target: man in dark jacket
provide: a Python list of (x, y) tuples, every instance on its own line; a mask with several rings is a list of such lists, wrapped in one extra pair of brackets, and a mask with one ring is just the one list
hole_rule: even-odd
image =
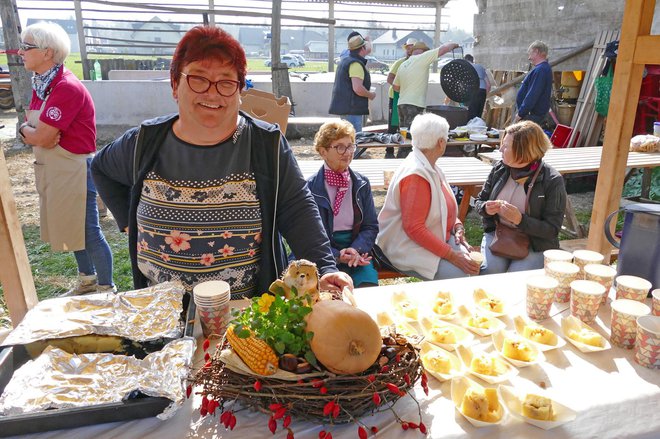
[(171, 82), (179, 110), (178, 114), (150, 120), (129, 131), (99, 152), (92, 163), (92, 173), (100, 195), (113, 214), (120, 228), (129, 233), (129, 249), (136, 289), (167, 280), (180, 280), (189, 291), (199, 282), (219, 279), (231, 283), (232, 298), (250, 297), (268, 290), (270, 283), (279, 277), (287, 263), (282, 240), (283, 236), (297, 256), (316, 263), (320, 272), (322, 289), (339, 289), (353, 286), (350, 277), (338, 271), (315, 202), (308, 190), (292, 153), (278, 126), (254, 119), (239, 111), (239, 90), (245, 86), (246, 64), (245, 54), (238, 41), (219, 28), (198, 25), (186, 33), (175, 51), (171, 69)]
[(552, 70), (547, 60), (548, 48), (544, 42), (537, 40), (530, 45), (527, 52), (529, 61), (535, 66), (524, 79), (518, 92), (516, 101), (518, 109), (514, 122), (521, 120), (530, 120), (540, 125), (545, 117), (549, 113), (553, 79)]
[(339, 115), (352, 124), (357, 132), (362, 131), (362, 116), (369, 114), (368, 102), (376, 97), (376, 93), (370, 91), (371, 83), (370, 75), (366, 67), (366, 57), (371, 51), (370, 43), (360, 35), (356, 35), (348, 40), (349, 55), (341, 59), (335, 77), (329, 113)]

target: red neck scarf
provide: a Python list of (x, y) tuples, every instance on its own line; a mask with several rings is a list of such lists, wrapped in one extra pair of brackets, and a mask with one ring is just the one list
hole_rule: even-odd
[(340, 173), (326, 168), (324, 174), (326, 183), (330, 186), (337, 188), (337, 193), (333, 205), (333, 212), (334, 216), (338, 216), (342, 202), (348, 190), (350, 177), (348, 170)]

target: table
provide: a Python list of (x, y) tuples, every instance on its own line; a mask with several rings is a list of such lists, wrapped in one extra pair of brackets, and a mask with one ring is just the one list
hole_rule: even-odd
[[(493, 147), (500, 145), (500, 139), (489, 139), (485, 141), (474, 141), (467, 139), (465, 140), (449, 140), (447, 143), (447, 148), (459, 148), (463, 154), (470, 155), (470, 152), (466, 152), (464, 148), (465, 146), (474, 145), (475, 149), (473, 155), (475, 158), (480, 152), (480, 147), (483, 145)], [(410, 147), (413, 145), (408, 141), (402, 144), (392, 143), (385, 143), (373, 142), (361, 143), (357, 145), (357, 148), (354, 154), (354, 158), (360, 158), (365, 153), (367, 149), (374, 148), (387, 148)]]
[[(459, 218), (464, 221), (468, 211), (470, 197), (476, 195), (478, 189), (486, 180), (491, 170), (491, 166), (474, 157), (440, 157), (436, 163), (444, 173), (449, 184), (461, 187), (465, 193), (459, 207)], [(383, 171), (395, 171), (404, 159), (371, 159), (369, 160), (356, 160), (351, 163), (350, 168), (360, 173), (369, 179), (372, 188), (377, 189), (385, 188)], [(305, 178), (309, 178), (317, 172), (323, 164), (323, 160), (299, 160), (298, 164)]]
[[(660, 426), (660, 371), (643, 368), (633, 361), (633, 351), (616, 348), (598, 353), (584, 354), (568, 343), (565, 347), (545, 353), (546, 362), (518, 370), (520, 375), (503, 384), (519, 386), (530, 381), (536, 383), (545, 382), (552, 398), (576, 410), (578, 414), (575, 420), (553, 430), (544, 431), (509, 416), (498, 426), (476, 429), (456, 411), (450, 399), (450, 382), (441, 383), (429, 376), (429, 397), (424, 395), (418, 384), (413, 392), (420, 403), (423, 417), (432, 438), (459, 438), (488, 437), (520, 439), (554, 439), (596, 437), (600, 439), (617, 438), (657, 438)], [(218, 417), (200, 418), (198, 411), (201, 397), (196, 396), (185, 403), (172, 419), (161, 421), (155, 418), (99, 425), (26, 436), (32, 438), (125, 438), (170, 439), (192, 438), (261, 439), (272, 436), (267, 428), (268, 417), (261, 413), (242, 411), (237, 414), (238, 422), (235, 431), (226, 431), (218, 425)], [(391, 293), (403, 290), (421, 303), (428, 301), (437, 291), (446, 290), (453, 292), (456, 302), (470, 305), (473, 289), (481, 287), (494, 294), (502, 295), (513, 312), (502, 320), (512, 329), (511, 316), (524, 312), (525, 279), (531, 275), (541, 274), (542, 270), (359, 289), (354, 293), (359, 306), (375, 317), (376, 313), (389, 309)], [(421, 438), (418, 432), (403, 433), (389, 411), (362, 419), (367, 425), (379, 427), (378, 438)], [(297, 439), (317, 438), (322, 426), (295, 420), (291, 424)], [(417, 420), (417, 406), (410, 397), (404, 397), (394, 407), (402, 419)], [(561, 317), (569, 314), (567, 303), (552, 308), (552, 318), (541, 323), (559, 334)], [(608, 305), (602, 307), (594, 328), (604, 336), (609, 336), (610, 309)], [(335, 438), (357, 438), (357, 426), (350, 424), (333, 428), (332, 433)], [(489, 344), (489, 337), (477, 338), (482, 345)], [(275, 438), (284, 438), (285, 434), (279, 429)], [(481, 385), (490, 386), (475, 378)]]

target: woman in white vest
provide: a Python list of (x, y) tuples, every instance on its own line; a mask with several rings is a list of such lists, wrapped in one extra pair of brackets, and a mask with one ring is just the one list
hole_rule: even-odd
[(401, 272), (427, 280), (453, 278), (479, 274), (480, 266), (469, 258), (469, 245), (465, 239), (463, 226), (458, 217), (458, 204), (442, 171), (435, 163), (445, 152), (449, 127), (446, 119), (434, 114), (426, 113), (415, 117), (410, 128), (412, 139), (413, 153), (409, 155), (395, 173), (389, 186), (384, 205), (378, 217), (380, 230), (377, 239), (377, 244), (392, 264)]

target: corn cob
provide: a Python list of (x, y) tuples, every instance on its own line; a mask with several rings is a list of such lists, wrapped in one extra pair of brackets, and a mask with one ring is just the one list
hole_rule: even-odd
[(258, 338), (251, 334), (249, 338), (240, 338), (235, 334), (233, 324), (227, 328), (226, 335), (227, 339), (234, 350), (252, 371), (261, 375), (273, 375), (277, 370), (278, 358), (273, 350), (265, 341)]

